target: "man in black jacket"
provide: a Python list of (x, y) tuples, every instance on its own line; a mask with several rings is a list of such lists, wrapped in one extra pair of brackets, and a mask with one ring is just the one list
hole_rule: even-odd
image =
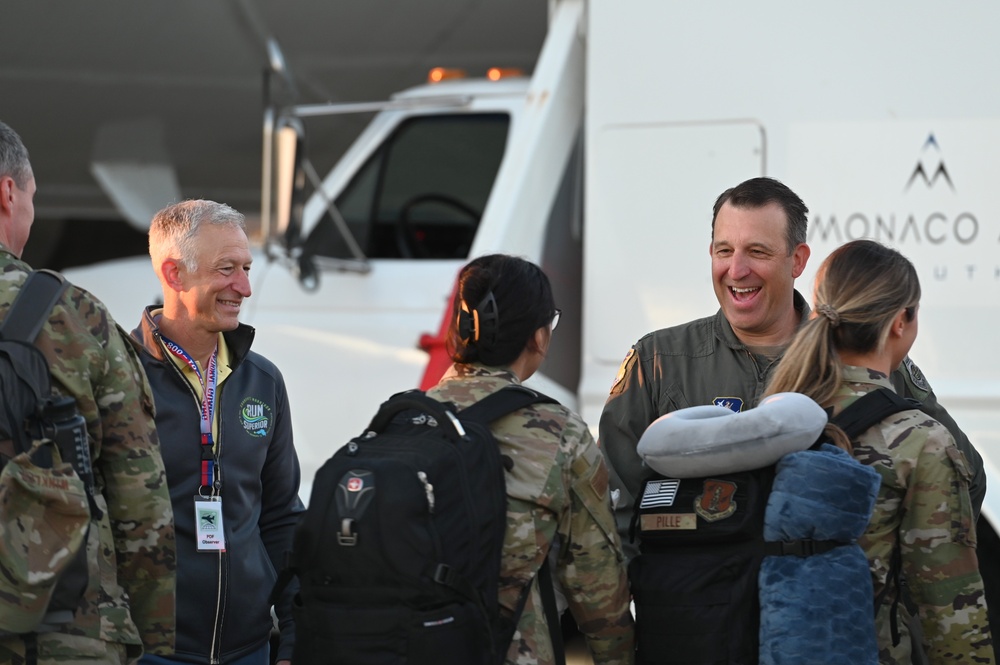
[[(252, 260), (243, 215), (223, 204), (198, 199), (169, 206), (155, 215), (149, 231), (150, 256), (163, 290), (163, 305), (147, 307), (133, 336), (143, 347), (141, 358), (154, 392), (156, 416), (176, 523), (178, 557), (176, 661), (249, 665), (268, 665), (272, 618), (268, 598), (303, 506), (298, 497), (300, 470), (293, 443), (288, 399), (282, 376), (272, 363), (250, 350), (255, 330), (237, 321), (243, 299), (252, 295), (248, 275)], [(275, 608), (281, 633), (277, 656), (280, 662), (291, 658), (294, 635), (289, 603), (295, 588), (287, 589)]]

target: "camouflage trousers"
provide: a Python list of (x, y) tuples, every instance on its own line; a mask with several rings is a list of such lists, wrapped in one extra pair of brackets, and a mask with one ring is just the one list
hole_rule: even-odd
[[(45, 633), (37, 636), (37, 664), (42, 665), (57, 664), (64, 665), (78, 664), (85, 665), (123, 665), (137, 661), (140, 651), (137, 647), (129, 649), (124, 644), (112, 643), (86, 637), (56, 633)], [(22, 638), (17, 637), (0, 640), (0, 664), (25, 665), (25, 643)], [(135, 650), (130, 657), (129, 650)]]

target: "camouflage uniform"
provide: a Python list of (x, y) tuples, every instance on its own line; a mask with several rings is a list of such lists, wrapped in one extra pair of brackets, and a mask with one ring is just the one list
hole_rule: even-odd
[[(903, 565), (902, 571), (918, 609), (926, 647), (932, 663), (993, 663), (993, 651), (984, 592), (976, 555), (976, 532), (969, 492), (970, 469), (947, 430), (938, 422), (917, 409), (896, 414), (864, 433), (855, 442), (855, 458), (879, 472), (882, 481), (877, 503), (867, 530), (859, 541), (870, 561), (876, 597), (886, 584), (893, 548), (900, 543)], [(841, 388), (833, 401), (834, 415), (866, 393), (892, 384), (885, 374), (864, 368), (847, 366)], [(891, 647), (889, 608), (895, 591), (891, 590), (877, 617), (881, 664), (909, 663), (909, 641), (902, 638), (898, 647)], [(905, 620), (898, 621), (905, 638)]]
[[(610, 467), (612, 488), (622, 490), (616, 509), (619, 532), (625, 539), (633, 509), (633, 499), (643, 479), (652, 475), (636, 452), (637, 441), (648, 425), (661, 416), (682, 408), (716, 403), (738, 412), (756, 406), (763, 395), (768, 381), (781, 356), (770, 358), (753, 353), (735, 334), (720, 309), (714, 316), (649, 333), (636, 343), (623, 362), (600, 419), (600, 444)], [(902, 367), (894, 372), (892, 378), (899, 394), (921, 400), (923, 411), (947, 426), (968, 460), (973, 473), (971, 493), (976, 515), (987, 490), (982, 458), (941, 405), (917, 367), (907, 359)], [(796, 290), (793, 303), (803, 322), (809, 318), (809, 309), (803, 297)], [(625, 550), (630, 557), (636, 554), (636, 546), (626, 541)]]
[[(531, 406), (499, 420), (492, 427), (504, 453), (514, 460), (513, 470), (507, 474), (508, 522), (502, 558), (499, 598), (503, 610), (512, 615), (523, 587), (531, 581), (531, 591), (506, 658), (507, 665), (547, 664), (555, 662), (537, 583), (532, 581), (552, 546), (559, 549), (554, 578), (562, 585), (571, 611), (591, 649), (596, 665), (633, 663), (634, 638), (628, 588), (622, 553), (609, 505), (607, 469), (585, 423), (563, 406), (548, 404)], [(509, 384), (520, 382), (511, 372), (472, 364), (453, 366), (429, 395), (464, 408)]]
[[(39, 662), (96, 662), (119, 663), (138, 658), (142, 651), (168, 655), (174, 646), (174, 614), (175, 556), (172, 511), (155, 427), (152, 395), (135, 350), (101, 303), (84, 290), (70, 286), (36, 340), (49, 363), (55, 389), (74, 398), (87, 424), (96, 484), (96, 502), (104, 517), (91, 523), (88, 539), (89, 586), (72, 624), (56, 632), (38, 636)], [(0, 312), (6, 312), (31, 268), (0, 245)], [(17, 637), (0, 642), (0, 662), (21, 663), (25, 647)]]

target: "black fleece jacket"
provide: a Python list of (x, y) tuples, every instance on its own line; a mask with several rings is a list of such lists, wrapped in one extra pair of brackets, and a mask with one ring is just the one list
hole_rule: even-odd
[[(250, 349), (255, 329), (242, 324), (224, 335), (229, 351), (232, 372), (218, 388), (216, 414), (219, 430), (216, 452), (221, 491), (226, 552), (197, 552), (194, 503), (201, 482), (200, 403), (186, 378), (164, 351), (150, 305), (132, 335), (142, 348), (140, 356), (154, 393), (157, 426), (173, 506), (177, 544), (177, 620), (176, 659), (196, 662), (227, 661), (250, 653), (268, 641), (272, 626), (268, 597), (291, 544), (294, 529), (304, 507), (298, 496), (300, 469), (293, 443), (288, 399), (281, 374), (272, 363)], [(277, 659), (291, 658), (295, 634), (290, 611), (296, 584), (287, 587), (275, 608), (281, 633)]]

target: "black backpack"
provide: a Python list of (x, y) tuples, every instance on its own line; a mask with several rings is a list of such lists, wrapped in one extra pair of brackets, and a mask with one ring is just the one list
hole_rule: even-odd
[[(491, 665), (502, 662), (518, 620), (501, 622), (497, 597), (502, 546), (506, 529), (505, 468), (512, 468), (512, 461), (502, 455), (488, 425), (503, 416), (532, 404), (555, 401), (522, 386), (509, 386), (460, 411), (414, 390), (398, 394), (384, 402), (365, 433), (338, 450), (317, 473), (307, 511), (296, 530), (289, 565), (277, 583), (271, 600), (276, 599), (292, 574), (297, 574), (300, 586), (293, 608), (297, 631), (293, 660), (298, 665), (328, 664)], [(547, 565), (538, 574), (548, 617), (557, 617)], [(522, 608), (531, 586), (522, 592)], [(549, 626), (558, 634), (558, 619)]]
[[(774, 466), (751, 471), (694, 479), (647, 479), (636, 505), (629, 537), (639, 539), (641, 554), (630, 563), (629, 576), (636, 612), (637, 664), (750, 665), (758, 664), (760, 619), (758, 575), (763, 557), (773, 554), (792, 554), (803, 556), (827, 551), (843, 543), (831, 541), (766, 542), (763, 538), (764, 515), (775, 474)], [(890, 415), (920, 406), (883, 388), (864, 395), (830, 421), (842, 428), (851, 440)], [(687, 528), (678, 521), (696, 519), (696, 528)]]
[[(0, 599), (0, 636), (25, 635), (29, 661), (35, 656), (33, 634), (53, 630), (71, 621), (87, 587), (86, 534), (91, 517), (100, 516), (93, 498), (93, 479), (85, 420), (77, 412), (75, 399), (52, 393), (48, 362), (39, 349), (32, 344), (68, 285), (60, 274), (45, 270), (31, 272), (0, 325), (0, 391), (3, 403), (0, 413), (0, 493), (4, 499), (0, 514), (0, 537), (4, 542), (0, 571), (4, 576), (4, 593)], [(73, 532), (79, 545), (69, 556), (50, 561), (42, 554), (67, 548), (66, 532)], [(41, 573), (58, 575), (56, 583), (32, 581)], [(35, 525), (35, 538), (18, 537), (28, 523)], [(38, 530), (41, 523), (50, 527)]]

